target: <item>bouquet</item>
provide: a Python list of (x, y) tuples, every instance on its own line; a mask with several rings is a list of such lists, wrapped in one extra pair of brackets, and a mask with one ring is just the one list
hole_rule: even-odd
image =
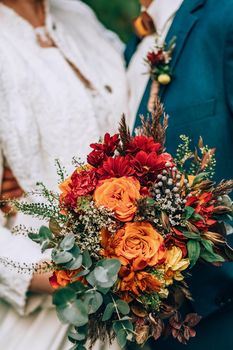
[(84, 350), (88, 339), (91, 347), (97, 339), (111, 342), (116, 337), (121, 349), (130, 341), (143, 345), (150, 336), (156, 340), (164, 335), (170, 335), (185, 344), (195, 333), (194, 327), (200, 320), (200, 316), (196, 314), (181, 315), (180, 308), (185, 299), (192, 299), (188, 287), (188, 281), (191, 277), (191, 271), (194, 265), (202, 261), (216, 266), (233, 258), (232, 249), (227, 245), (223, 222), (232, 217), (232, 203), (228, 195), (233, 187), (233, 180), (225, 181), (215, 184), (211, 179), (214, 174), (215, 163), (214, 150), (206, 147), (201, 139), (198, 146), (193, 152), (190, 148), (190, 139), (181, 135), (181, 142), (175, 157), (164, 151), (165, 135), (168, 122), (162, 107), (158, 101), (154, 111), (148, 119), (142, 117), (141, 126), (137, 131), (137, 136), (131, 136), (123, 115), (119, 129), (119, 133), (112, 136), (106, 133), (103, 140), (90, 145), (92, 150), (88, 156), (86, 164), (74, 158), (75, 171), (68, 178), (59, 162), (58, 173), (60, 177), (59, 193), (53, 193), (40, 183), (35, 194), (44, 197), (44, 201), (39, 200), (38, 203), (14, 202), (16, 208), (25, 213), (48, 221), (48, 226), (42, 226), (38, 233), (31, 228), (17, 227), (16, 231), (27, 234), (31, 239), (41, 245), (42, 251), (52, 249), (51, 262), (45, 262), (34, 267), (36, 271), (51, 270), (50, 282), (54, 289), (53, 302), (56, 307), (58, 316), (61, 321), (71, 326), (68, 336), (73, 345), (72, 349)]

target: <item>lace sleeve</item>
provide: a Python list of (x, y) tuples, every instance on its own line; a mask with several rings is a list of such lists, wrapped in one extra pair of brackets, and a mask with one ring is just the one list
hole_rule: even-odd
[[(24, 262), (29, 262), (30, 258), (34, 261), (41, 261), (41, 254), (38, 246), (25, 237), (17, 237), (11, 234), (11, 230), (6, 227), (8, 223), (0, 209), (0, 298), (11, 305), (19, 314), (23, 315), (27, 310), (27, 293), (32, 277), (32, 272), (20, 273), (5, 261), (14, 261), (20, 264)], [(0, 102), (1, 110), (0, 108), (1, 118), (8, 118), (8, 109), (5, 102), (5, 96), (7, 92), (3, 85), (4, 85), (1, 78), (1, 63), (0, 66)], [(3, 144), (1, 136), (4, 130), (1, 130), (0, 135), (0, 193), (1, 191), (2, 178), (3, 170)]]

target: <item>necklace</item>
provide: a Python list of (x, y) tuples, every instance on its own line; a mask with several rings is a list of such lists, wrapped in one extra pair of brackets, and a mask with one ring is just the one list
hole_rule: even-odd
[(54, 43), (49, 34), (46, 28), (46, 27), (42, 26), (44, 27), (39, 27), (35, 28), (35, 32), (37, 41), (39, 45), (43, 48), (47, 48), (55, 46), (54, 45)]

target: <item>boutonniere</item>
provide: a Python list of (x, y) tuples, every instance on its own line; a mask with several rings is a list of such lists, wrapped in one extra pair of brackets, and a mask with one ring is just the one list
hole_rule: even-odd
[(154, 50), (148, 52), (148, 53), (145, 59), (146, 64), (149, 66), (149, 73), (151, 77), (152, 81), (156, 81), (160, 84), (162, 85), (166, 85), (170, 83), (171, 81), (172, 74), (170, 64), (172, 57), (172, 55), (176, 45), (176, 39), (174, 36), (172, 39), (169, 43), (170, 44), (162, 43), (164, 44), (159, 43), (159, 39), (157, 36), (155, 45)]
[(159, 39), (157, 36), (154, 49), (155, 50), (149, 51), (145, 59), (146, 64), (149, 68), (148, 72), (150, 75), (152, 82), (150, 94), (148, 102), (148, 111), (152, 112), (154, 109), (154, 105), (158, 95), (160, 85), (167, 85), (171, 82), (172, 78), (172, 72), (171, 68), (170, 63), (172, 59), (172, 55), (176, 45), (176, 39), (177, 38), (173, 37), (169, 44), (163, 43), (164, 44), (159, 43)]

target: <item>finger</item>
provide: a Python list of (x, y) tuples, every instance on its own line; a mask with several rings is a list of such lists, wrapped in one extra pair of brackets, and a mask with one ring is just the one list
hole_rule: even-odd
[(2, 186), (1, 188), (2, 192), (7, 191), (15, 190), (15, 189), (19, 188), (19, 186), (16, 180), (5, 180), (2, 182)]
[(3, 174), (3, 178), (6, 179), (14, 179), (14, 176), (10, 168), (6, 167), (7, 168), (4, 168)]
[(22, 196), (24, 193), (22, 189), (18, 188), (19, 189), (14, 189), (16, 190), (2, 192), (1, 197), (2, 200), (9, 200), (22, 197)]

